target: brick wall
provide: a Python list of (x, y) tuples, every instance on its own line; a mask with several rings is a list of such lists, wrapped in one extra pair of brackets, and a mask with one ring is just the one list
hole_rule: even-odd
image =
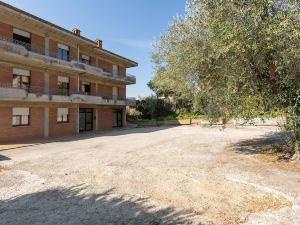
[(69, 52), (70, 60), (74, 60), (77, 61), (77, 49), (72, 47), (69, 47)]
[(31, 35), (31, 41), (32, 47), (33, 45), (32, 51), (39, 53), (43, 53), (45, 48), (45, 38), (41, 36), (37, 35), (33, 33)]
[(12, 38), (13, 36), (13, 27), (10, 25), (5, 24), (0, 22), (0, 35), (1, 35), (7, 38)]
[(99, 95), (108, 97), (112, 97), (112, 86), (105, 85), (101, 84), (99, 84), (98, 89), (98, 91)]
[(35, 71), (32, 70), (30, 74), (30, 85), (33, 86), (44, 87), (44, 74), (43, 72)]
[(118, 91), (118, 97), (122, 98), (126, 98), (126, 86), (122, 87), (124, 88), (120, 88), (119, 86)]
[(12, 67), (7, 66), (0, 64), (0, 82), (2, 83), (11, 84), (12, 82), (12, 71), (13, 73), (12, 69), (13, 71)]
[(98, 62), (98, 66), (106, 71), (112, 72), (112, 70), (113, 64), (111, 63), (100, 59)]
[(123, 66), (120, 66), (118, 67), (119, 73), (120, 76), (125, 76), (126, 74), (126, 68)]
[(50, 39), (49, 43), (50, 51), (50, 56), (55, 57), (56, 57), (57, 47), (57, 42), (51, 39)]
[(50, 108), (49, 113), (49, 137), (53, 137), (70, 136), (75, 135), (76, 133), (76, 109), (72, 108), (69, 108), (69, 123), (57, 123), (57, 108)]
[(30, 108), (30, 126), (22, 127), (13, 127), (12, 124), (12, 108), (10, 107), (0, 107), (0, 139), (0, 143), (4, 143), (9, 142), (16, 143), (23, 140), (30, 140), (39, 139), (43, 138), (44, 116), (44, 108), (36, 108), (34, 107)]
[(98, 109), (98, 124), (99, 130), (103, 130), (112, 129), (112, 109), (106, 108), (100, 108), (102, 109)]
[(96, 58), (95, 57), (91, 57), (91, 63), (92, 65), (96, 65)]

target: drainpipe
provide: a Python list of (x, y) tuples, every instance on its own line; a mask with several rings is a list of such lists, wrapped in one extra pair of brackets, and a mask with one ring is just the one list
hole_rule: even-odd
[[(77, 133), (79, 133), (79, 129), (80, 115), (79, 104), (77, 104), (77, 119), (76, 123)], [(77, 93), (79, 93), (79, 87), (80, 81), (79, 78), (80, 80), (79, 76), (80, 76), (78, 72), (77, 77)]]
[(77, 112), (77, 116), (76, 127), (77, 135), (79, 132), (79, 104), (77, 104), (77, 110), (76, 108)]
[(78, 44), (77, 46), (77, 60), (79, 63), (80, 59), (80, 49)]

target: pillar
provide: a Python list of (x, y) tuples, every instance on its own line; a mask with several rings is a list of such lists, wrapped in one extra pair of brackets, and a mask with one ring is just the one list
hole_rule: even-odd
[(44, 110), (44, 138), (48, 138), (49, 136), (49, 107), (45, 107)]

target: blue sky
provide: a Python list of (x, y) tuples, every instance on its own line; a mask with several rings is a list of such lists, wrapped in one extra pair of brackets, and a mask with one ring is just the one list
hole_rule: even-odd
[(146, 85), (153, 75), (152, 65), (150, 61), (151, 45), (154, 39), (158, 39), (161, 34), (165, 32), (171, 19), (178, 14), (184, 14), (185, 0), (58, 0), (6, 0), (5, 2), (65, 28), (69, 30), (77, 26), (81, 31), (82, 35), (93, 40), (99, 38), (103, 40), (103, 47), (106, 49), (136, 61), (139, 63), (139, 67), (127, 70), (129, 73), (137, 76), (137, 84), (127, 86), (127, 96), (131, 97), (146, 96), (151, 94), (150, 89)]

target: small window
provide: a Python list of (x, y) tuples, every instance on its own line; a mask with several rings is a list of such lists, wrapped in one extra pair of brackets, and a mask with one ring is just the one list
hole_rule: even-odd
[(14, 127), (19, 126), (29, 126), (30, 120), (30, 112), (29, 108), (13, 108), (12, 119), (12, 124)]
[(118, 76), (118, 66), (117, 65), (113, 65), (113, 68), (112, 73), (114, 76)]
[(68, 123), (69, 121), (69, 109), (67, 108), (58, 108), (57, 111), (57, 122), (60, 123)]
[(81, 92), (86, 95), (90, 95), (91, 93), (91, 83), (87, 82), (82, 82), (81, 87)]
[(25, 31), (15, 28), (13, 28), (13, 40), (15, 44), (21, 45), (25, 47), (26, 49), (31, 50), (31, 34)]
[(65, 45), (61, 44), (58, 44), (57, 53), (57, 58), (60, 59), (64, 60), (69, 61), (69, 47)]
[(22, 88), (28, 90), (30, 83), (30, 71), (26, 70), (25, 70), (14, 68), (13, 71), (13, 75), (12, 86), (15, 88)]
[(85, 64), (90, 65), (91, 62), (90, 57), (91, 56), (83, 55), (82, 54), (81, 61), (81, 62)]
[(63, 76), (58, 76), (57, 85), (57, 94), (62, 95), (69, 95), (69, 77)]

